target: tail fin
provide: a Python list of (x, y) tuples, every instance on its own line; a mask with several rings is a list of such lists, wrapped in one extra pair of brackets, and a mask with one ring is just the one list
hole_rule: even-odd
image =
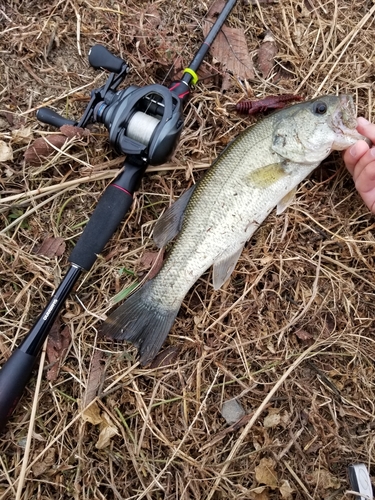
[(139, 350), (141, 364), (145, 365), (152, 361), (159, 351), (167, 336), (179, 311), (180, 305), (179, 303), (175, 309), (166, 309), (150, 298), (150, 292), (154, 280), (150, 280), (133, 294), (106, 319), (101, 328), (102, 333), (108, 338), (119, 340), (125, 340), (134, 344)]

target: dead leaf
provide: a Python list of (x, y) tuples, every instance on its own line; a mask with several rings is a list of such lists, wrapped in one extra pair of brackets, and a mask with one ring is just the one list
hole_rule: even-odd
[(250, 493), (250, 499), (253, 500), (268, 500), (270, 499), (269, 494), (266, 488), (264, 487), (257, 487), (259, 488), (254, 488)]
[(148, 278), (151, 279), (156, 276), (156, 275), (162, 267), (164, 254), (164, 249), (159, 250), (161, 251), (156, 252), (148, 251), (143, 254), (139, 262), (138, 274), (142, 275), (146, 272), (150, 271), (148, 274)]
[(295, 335), (301, 340), (305, 341), (313, 339), (313, 335), (305, 330), (302, 329), (295, 331)]
[(102, 421), (100, 425), (101, 430), (99, 436), (98, 440), (95, 446), (98, 449), (103, 449), (109, 446), (111, 438), (119, 434), (117, 428), (111, 421), (106, 413), (102, 412)]
[(270, 413), (270, 414), (266, 416), (263, 422), (263, 426), (266, 428), (273, 428), (278, 426), (279, 425), (281, 421), (281, 417), (279, 413)]
[(341, 483), (339, 479), (333, 475), (328, 470), (324, 469), (315, 470), (312, 474), (312, 483), (319, 486), (321, 488), (326, 490), (329, 489), (338, 489), (341, 487)]
[(289, 481), (285, 480), (282, 480), (281, 483), (280, 490), (281, 498), (285, 499), (286, 500), (290, 500), (293, 498), (292, 495), (293, 491), (294, 493), (294, 489), (290, 487)]
[(52, 468), (56, 465), (56, 452), (55, 448), (49, 448), (43, 455), (43, 459), (38, 461), (34, 464), (32, 469), (34, 477), (38, 477), (40, 476), (48, 470)]
[[(218, 34), (210, 48), (212, 57), (220, 62), (223, 69), (242, 79), (254, 79), (254, 73), (253, 64), (248, 50), (244, 31), (240, 29), (223, 26), (221, 30)], [(203, 31), (205, 38), (216, 20), (217, 14), (221, 11), (225, 2), (221, 0), (217, 0), (211, 7), (203, 24)]]
[(78, 138), (86, 137), (90, 135), (90, 130), (86, 129), (72, 125), (67, 124), (60, 127), (60, 132), (70, 139), (77, 137)]
[(150, 369), (153, 369), (160, 368), (173, 364), (176, 360), (180, 351), (179, 347), (173, 346), (169, 346), (157, 355), (153, 360), (150, 366)]
[[(211, 47), (211, 53), (213, 57), (221, 63), (223, 70), (227, 71), (241, 79), (254, 79), (254, 73), (253, 64), (248, 49), (244, 31), (236, 28), (231, 28), (224, 26), (217, 36)], [(207, 35), (213, 24), (206, 20), (203, 24), (204, 35)]]
[(12, 131), (12, 141), (17, 144), (23, 144), (27, 143), (31, 140), (33, 136), (32, 132), (31, 127), (26, 127), (15, 130)]
[(103, 380), (104, 369), (103, 356), (103, 352), (99, 350), (95, 350), (91, 361), (88, 379), (86, 389), (83, 400), (83, 405), (84, 407), (88, 405), (93, 401), (97, 394), (99, 388)]
[(278, 484), (278, 478), (277, 473), (275, 469), (276, 462), (271, 458), (262, 458), (258, 466), (255, 467), (255, 478), (259, 484), (263, 484), (272, 488), (273, 489), (277, 488)]
[(45, 159), (51, 154), (56, 152), (53, 146), (59, 149), (63, 146), (68, 139), (65, 135), (58, 134), (56, 135), (50, 135), (44, 138), (44, 137), (36, 139), (27, 149), (24, 155), (25, 163), (33, 165), (38, 165), (42, 164)]
[(10, 145), (9, 145), (3, 141), (0, 141), (0, 162), (4, 162), (8, 161), (13, 160), (13, 151)]
[(157, 29), (161, 23), (162, 22), (159, 11), (155, 5), (151, 4), (147, 9), (145, 15), (145, 19), (149, 25), (152, 29)]
[(102, 421), (103, 420), (101, 416), (99, 407), (97, 403), (92, 403), (89, 407), (85, 408), (85, 409), (82, 414), (82, 417), (85, 422), (88, 422), (94, 425), (99, 425)]
[(47, 358), (49, 362), (52, 366), (48, 369), (47, 374), (47, 380), (51, 381), (55, 381), (57, 379), (62, 361), (66, 353), (71, 341), (71, 336), (70, 331), (68, 327), (64, 327), (62, 331), (60, 331), (60, 324), (58, 320), (56, 320), (51, 329), (48, 339), (46, 351)]
[(278, 51), (275, 39), (271, 31), (267, 31), (258, 51), (258, 55), (257, 64), (259, 70), (264, 78), (267, 78), (271, 72), (274, 66), (274, 59)]
[(64, 239), (61, 237), (47, 237), (33, 252), (39, 255), (43, 255), (47, 257), (52, 258), (56, 256), (58, 257), (62, 256), (65, 250), (66, 246)]

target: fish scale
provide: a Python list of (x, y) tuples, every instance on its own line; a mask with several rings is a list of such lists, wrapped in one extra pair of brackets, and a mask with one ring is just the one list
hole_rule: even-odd
[(142, 364), (148, 363), (157, 354), (173, 324), (185, 295), (201, 275), (213, 264), (213, 288), (219, 288), (230, 276), (245, 244), (276, 205), (281, 213), (290, 202), (293, 193), (298, 184), (310, 174), (333, 149), (343, 150), (362, 137), (355, 129), (356, 123), (353, 101), (350, 96), (325, 96), (286, 108), (265, 118), (239, 135), (222, 153), (195, 188), (175, 202), (158, 221), (154, 230), (155, 239), (164, 245), (175, 235), (179, 233), (170, 253), (156, 277), (141, 287), (108, 317), (102, 328), (105, 335), (112, 338), (128, 340), (139, 348)]

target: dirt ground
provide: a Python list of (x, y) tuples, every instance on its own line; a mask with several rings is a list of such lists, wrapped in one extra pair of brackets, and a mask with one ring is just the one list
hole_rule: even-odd
[[(299, 188), (296, 201), (281, 215), (271, 214), (244, 250), (230, 281), (219, 291), (213, 291), (210, 272), (204, 275), (188, 294), (166, 344), (167, 359), (141, 369), (133, 347), (108, 343), (98, 337), (98, 330), (119, 291), (127, 291), (146, 275), (157, 250), (150, 237), (157, 217), (182, 193), (198, 180), (230, 140), (260, 117), (239, 117), (232, 108), (240, 99), (295, 92), (307, 99), (326, 93), (351, 93), (360, 115), (374, 119), (375, 31), (375, 3), (370, 0), (283, 0), (275, 1), (238, 2), (226, 23), (245, 34), (250, 59), (254, 62), (254, 77), (245, 81), (225, 74), (222, 64), (209, 53), (185, 112), (185, 127), (173, 159), (161, 167), (152, 167), (144, 177), (131, 211), (91, 270), (81, 279), (62, 310), (51, 339), (38, 386), (38, 366), (5, 431), (0, 436), (0, 499), (212, 499), (351, 499), (347, 468), (350, 463), (364, 463), (375, 478), (374, 293), (374, 219), (362, 202), (339, 154), (332, 154)], [(132, 70), (123, 85), (169, 84), (190, 61), (203, 39), (202, 25), (210, 3), (186, 0), (156, 1), (53, 0), (49, 2), (10, 0), (0, 3), (0, 156), (0, 291), (0, 364), (5, 362), (30, 329), (68, 268), (68, 256), (106, 186), (119, 170), (123, 161), (110, 147), (106, 129), (96, 124), (88, 137), (73, 139), (38, 165), (24, 162), (25, 151), (37, 139), (57, 131), (36, 121), (35, 110), (46, 104), (70, 119), (82, 116), (92, 89), (104, 84), (107, 73), (90, 68), (87, 58), (90, 47), (99, 42), (127, 61)], [(274, 66), (265, 78), (256, 64), (266, 30), (273, 32), (277, 49)], [(223, 403), (235, 397), (245, 412), (241, 420), (229, 427), (221, 413)], [(57, 238), (62, 255), (43, 256), (37, 250), (47, 237)]]

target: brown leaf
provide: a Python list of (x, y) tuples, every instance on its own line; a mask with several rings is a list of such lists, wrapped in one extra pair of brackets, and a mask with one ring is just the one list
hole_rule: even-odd
[(5, 162), (13, 159), (13, 152), (11, 146), (6, 143), (7, 142), (1, 141), (0, 142), (0, 162)]
[(305, 341), (313, 339), (313, 335), (307, 331), (302, 329), (295, 331), (295, 334), (300, 340)]
[(52, 258), (56, 256), (58, 257), (62, 255), (65, 251), (66, 245), (64, 239), (61, 237), (48, 237), (33, 251), (39, 255), (43, 255), (47, 257)]
[(274, 66), (274, 59), (277, 53), (277, 48), (276, 41), (271, 31), (267, 31), (262, 43), (258, 51), (258, 56), (257, 65), (259, 70), (264, 78), (268, 77)]
[(281, 420), (281, 416), (280, 413), (276, 413), (270, 412), (264, 419), (263, 424), (264, 428), (272, 428), (276, 427), (280, 424)]
[(90, 134), (89, 130), (79, 127), (73, 125), (69, 125), (67, 124), (60, 127), (60, 131), (67, 137), (70, 139), (76, 137), (80, 138), (89, 136)]
[(280, 490), (281, 498), (287, 500), (292, 500), (293, 497), (292, 494), (294, 491), (294, 490), (290, 485), (289, 481), (287, 480), (282, 480), (281, 483)]
[(253, 500), (270, 500), (269, 494), (268, 493), (267, 488), (263, 487), (257, 487), (259, 488), (254, 488), (250, 493), (250, 499)]
[(71, 340), (71, 336), (70, 331), (68, 327), (64, 327), (60, 333), (60, 326), (58, 321), (55, 321), (51, 329), (48, 339), (46, 351), (48, 362), (53, 365), (49, 369), (47, 373), (47, 380), (51, 381), (55, 381), (58, 376), (61, 362), (65, 355), (69, 346)]
[[(253, 64), (248, 51), (245, 35), (243, 29), (231, 28), (223, 26), (213, 43), (210, 50), (213, 57), (221, 63), (223, 69), (242, 79), (254, 79), (254, 75)], [(217, 0), (210, 9), (206, 19), (203, 24), (203, 32), (206, 37), (216, 19), (216, 15), (221, 11), (225, 2), (221, 0)]]
[(150, 366), (151, 369), (161, 368), (169, 365), (173, 364), (176, 360), (180, 351), (179, 347), (173, 346), (169, 346), (157, 355), (152, 362)]
[(52, 469), (56, 464), (56, 452), (55, 448), (50, 448), (43, 454), (43, 458), (42, 460), (38, 460), (33, 466), (32, 470), (34, 478), (35, 477), (39, 477), (48, 470)]
[(148, 278), (151, 279), (156, 276), (162, 266), (163, 262), (164, 253), (164, 249), (157, 252), (147, 251), (143, 254), (139, 262), (139, 266), (138, 271), (139, 274), (143, 274), (145, 272), (150, 270), (149, 275), (148, 273)]
[[(211, 46), (211, 55), (221, 63), (223, 69), (242, 79), (254, 79), (254, 73), (253, 64), (248, 51), (245, 35), (243, 30), (235, 28), (231, 28), (224, 26)], [(206, 37), (213, 24), (206, 20), (203, 25), (203, 30)]]
[(277, 488), (278, 482), (278, 478), (277, 473), (275, 469), (276, 463), (272, 458), (262, 458), (258, 466), (255, 467), (255, 476), (258, 483), (266, 485), (273, 489)]
[(326, 469), (318, 469), (313, 472), (311, 476), (312, 483), (324, 489), (338, 489), (341, 487), (341, 483), (339, 479)]
[(96, 402), (94, 403), (93, 403), (82, 412), (82, 417), (85, 422), (88, 422), (94, 425), (98, 425), (102, 423), (102, 418), (98, 404)]
[(83, 406), (85, 407), (93, 401), (97, 394), (99, 388), (103, 380), (104, 369), (103, 356), (103, 352), (99, 350), (95, 350), (92, 357), (86, 389), (83, 400), (84, 401)]
[(68, 139), (65, 135), (59, 134), (57, 135), (52, 135), (36, 139), (27, 149), (24, 156), (25, 162), (32, 165), (38, 165), (42, 164), (45, 159), (51, 154), (55, 152), (54, 146), (60, 149), (65, 143)]
[(145, 15), (145, 19), (149, 25), (152, 29), (157, 29), (158, 27), (161, 23), (162, 22), (159, 11), (155, 5), (151, 4), (147, 9)]
[(101, 412), (102, 420), (100, 426), (100, 432), (98, 440), (95, 446), (98, 449), (103, 449), (109, 446), (112, 437), (119, 434), (117, 427), (113, 424), (108, 416), (105, 412)]
[(16, 143), (17, 144), (27, 144), (31, 140), (33, 135), (31, 129), (31, 127), (21, 127), (20, 129), (16, 129), (12, 131), (12, 142)]

